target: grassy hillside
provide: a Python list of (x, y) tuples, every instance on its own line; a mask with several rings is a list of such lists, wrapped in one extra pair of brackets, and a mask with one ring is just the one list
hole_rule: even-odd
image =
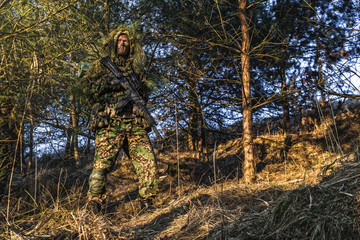
[[(120, 157), (117, 170), (109, 175), (108, 200), (101, 214), (96, 215), (87, 210), (86, 196), (87, 180), (91, 170), (91, 164), (85, 164), (83, 168), (75, 171), (70, 168), (47, 167), (38, 171), (36, 181), (34, 172), (22, 177), (18, 174), (14, 174), (11, 197), (0, 202), (0, 238), (9, 239), (359, 239), (359, 195), (360, 167), (358, 146), (360, 126), (356, 116), (339, 118), (335, 127), (332, 121), (315, 127), (315, 131), (296, 134), (286, 137), (280, 134), (262, 135), (256, 138), (254, 143), (257, 162), (257, 182), (248, 186), (241, 182), (241, 164), (242, 158), (241, 139), (233, 139), (218, 145), (214, 154), (210, 150), (207, 161), (199, 161), (194, 153), (184, 152), (163, 152), (158, 154), (161, 176), (161, 191), (149, 206), (144, 207), (135, 194), (137, 186), (136, 175), (125, 157)], [(62, 161), (54, 157), (53, 162)]]

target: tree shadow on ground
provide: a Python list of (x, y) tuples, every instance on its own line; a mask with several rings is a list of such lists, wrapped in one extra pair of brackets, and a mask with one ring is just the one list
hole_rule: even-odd
[[(160, 239), (164, 240), (177, 239), (190, 239), (200, 233), (207, 236), (202, 239), (214, 239), (209, 236), (220, 235), (230, 236), (224, 226), (236, 221), (240, 218), (246, 219), (249, 214), (256, 212), (260, 213), (268, 208), (270, 202), (275, 200), (286, 191), (276, 188), (271, 188), (257, 192), (256, 195), (250, 194), (239, 189), (235, 189), (219, 192), (217, 196), (206, 194), (201, 194), (195, 197), (187, 199), (182, 199), (183, 203), (174, 205), (174, 207), (168, 207), (168, 209), (157, 209), (165, 213), (160, 214), (149, 222), (143, 224), (133, 225), (123, 229), (122, 237), (124, 233), (130, 239)], [(219, 223), (215, 227), (204, 233), (204, 227), (211, 222), (215, 222)], [(214, 209), (218, 211), (209, 211), (209, 208)], [(217, 239), (223, 239), (218, 237)]]

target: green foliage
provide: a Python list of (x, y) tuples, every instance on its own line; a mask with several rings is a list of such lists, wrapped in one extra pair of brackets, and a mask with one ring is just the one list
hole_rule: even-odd
[[(90, 63), (102, 57), (103, 41), (113, 29), (130, 26), (136, 40), (143, 45), (147, 58), (145, 69), (149, 85), (154, 91), (149, 103), (156, 108), (156, 112), (170, 133), (178, 120), (185, 135), (195, 130), (194, 137), (200, 132), (202, 127), (219, 129), (228, 127), (230, 122), (241, 120), (242, 87), (241, 82), (241, 48), (242, 40), (239, 16), (238, 1), (207, 1), (203, 0), (189, 1), (158, 0), (150, 1), (51, 1), (47, 0), (29, 1), (3, 1), (0, 5), (0, 105), (10, 109), (12, 119), (21, 119), (25, 112), (23, 128), (28, 131), (30, 114), (38, 121), (50, 122), (66, 136), (69, 129), (69, 114), (76, 113), (79, 119), (78, 126), (82, 134), (87, 131), (88, 108), (86, 83), (77, 77), (82, 62)], [(287, 95), (292, 113), (300, 112), (299, 105), (306, 109), (313, 105), (313, 101), (320, 92), (318, 88), (320, 65), (329, 87), (340, 86), (346, 91), (343, 78), (337, 77), (338, 72), (346, 74), (353, 70), (356, 55), (359, 51), (357, 42), (358, 36), (351, 30), (358, 25), (357, 5), (349, 1), (322, 1), (283, 0), (279, 1), (248, 1), (248, 18), (251, 35), (251, 65), (252, 91), (255, 118), (261, 118), (270, 111), (276, 113), (284, 107), (279, 100), (283, 95)], [(285, 81), (280, 78), (280, 69), (284, 69)]]

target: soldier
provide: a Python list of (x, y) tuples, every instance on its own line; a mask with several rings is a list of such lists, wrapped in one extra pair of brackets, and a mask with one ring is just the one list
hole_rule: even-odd
[[(119, 103), (124, 97), (126, 92), (116, 80), (110, 71), (106, 68), (97, 60), (90, 67), (85, 76), (85, 79), (90, 81), (91, 89), (91, 95), (93, 99), (93, 105), (90, 124), (90, 130), (95, 131), (95, 153), (93, 170), (89, 179), (89, 186), (88, 195), (90, 202), (97, 202), (98, 208), (106, 197), (105, 193), (106, 177), (114, 163), (121, 149), (128, 155), (134, 166), (139, 179), (139, 195), (143, 198), (148, 198), (156, 194), (158, 190), (158, 177), (156, 161), (152, 146), (147, 133), (151, 128), (146, 124), (143, 113), (131, 100), (123, 106), (119, 107)], [(106, 53), (124, 75), (128, 79), (133, 73), (141, 82), (141, 87), (137, 86), (137, 90), (144, 100), (147, 100), (148, 92), (145, 79), (143, 75), (143, 65), (145, 58), (145, 54), (138, 42), (133, 31), (128, 27), (119, 27), (111, 32), (108, 37), (104, 42)]]

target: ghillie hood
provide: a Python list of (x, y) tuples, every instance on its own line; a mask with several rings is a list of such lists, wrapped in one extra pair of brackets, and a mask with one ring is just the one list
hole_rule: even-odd
[(103, 39), (104, 52), (103, 55), (108, 56), (115, 61), (118, 58), (116, 49), (117, 41), (118, 37), (122, 34), (126, 34), (129, 40), (130, 44), (130, 50), (129, 55), (126, 61), (128, 66), (130, 64), (136, 73), (139, 74), (143, 70), (143, 66), (145, 61), (145, 54), (138, 41), (139, 36), (135, 34), (135, 30), (133, 26), (122, 25), (111, 31), (109, 35)]
[[(98, 57), (102, 57), (109, 56), (119, 67), (123, 68), (122, 71), (133, 70), (138, 76), (141, 81), (147, 81), (144, 76), (144, 72), (145, 54), (138, 41), (139, 37), (135, 33), (135, 28), (128, 26), (120, 26), (115, 29), (106, 37), (102, 38), (103, 49)], [(102, 65), (98, 59), (88, 66), (88, 70), (85, 69), (84, 77), (83, 78), (86, 85), (89, 81), (93, 83), (93, 87), (98, 84), (98, 80), (109, 74), (108, 69)], [(116, 55), (117, 55), (116, 47), (118, 36), (121, 34), (125, 34), (128, 36), (130, 43), (130, 49), (128, 57), (124, 59), (119, 60)], [(82, 66), (79, 67), (82, 68)], [(81, 71), (81, 69), (78, 70)], [(81, 74), (78, 75), (81, 76)]]

